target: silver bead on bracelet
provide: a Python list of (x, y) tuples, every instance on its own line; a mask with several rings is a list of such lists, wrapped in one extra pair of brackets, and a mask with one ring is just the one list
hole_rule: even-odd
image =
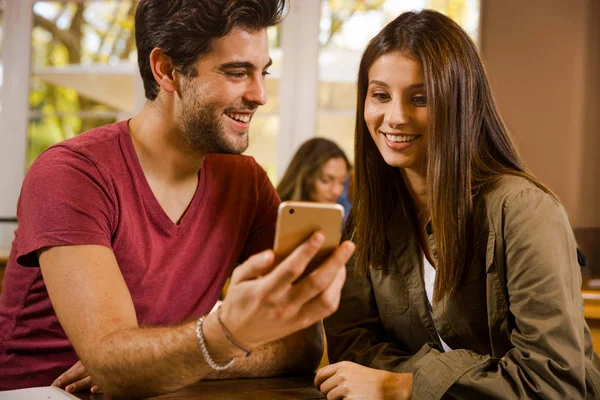
[(201, 351), (205, 360), (210, 367), (215, 370), (220, 371), (225, 370), (231, 367), (235, 362), (237, 357), (232, 358), (227, 364), (223, 365), (219, 365), (214, 362), (211, 357), (208, 351), (205, 341), (202, 329), (202, 326), (206, 316), (201, 316), (198, 320), (196, 328), (196, 334), (200, 345)]

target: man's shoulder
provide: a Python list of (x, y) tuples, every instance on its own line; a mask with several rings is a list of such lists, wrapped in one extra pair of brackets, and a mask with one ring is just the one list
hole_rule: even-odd
[(123, 124), (126, 124), (126, 121), (121, 121), (116, 123), (94, 128), (84, 132), (72, 138), (62, 141), (51, 147), (48, 149), (58, 148), (62, 148), (78, 152), (94, 151), (96, 149), (103, 148), (107, 146), (111, 146), (119, 137), (123, 132)]
[(51, 146), (39, 155), (30, 168), (27, 174), (26, 181), (39, 182), (40, 179), (58, 179), (65, 174), (72, 173), (76, 175), (82, 173), (87, 176), (96, 175), (100, 170), (109, 171), (114, 170), (118, 162), (114, 154), (118, 153), (119, 137), (122, 133), (120, 123), (115, 123), (90, 130)]

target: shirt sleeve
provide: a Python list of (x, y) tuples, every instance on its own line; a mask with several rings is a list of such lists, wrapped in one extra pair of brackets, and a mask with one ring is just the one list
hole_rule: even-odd
[(280, 203), (280, 199), (265, 170), (255, 162), (256, 173), (258, 185), (257, 197), (257, 207), (247, 240), (245, 244), (238, 262), (241, 263), (251, 256), (267, 249), (273, 248), (278, 207)]
[(94, 163), (84, 156), (66, 147), (58, 146), (43, 152), (30, 168), (23, 183), (17, 207), (18, 228), (16, 232), (17, 256), (18, 263), (23, 266), (40, 266), (35, 251), (47, 247), (70, 245), (94, 244), (111, 247), (111, 233), (115, 218), (115, 203), (106, 182)]
[(327, 343), (328, 356), (331, 363), (343, 361), (349, 361), (372, 368), (398, 372), (411, 372), (415, 362), (421, 358), (425, 353), (420, 351), (414, 356), (402, 348), (400, 344), (386, 338), (379, 316), (379, 311), (375, 299), (370, 279), (366, 276), (358, 277), (354, 275), (354, 256), (347, 265), (347, 277), (342, 291), (338, 310), (324, 321)]
[(439, 399), (446, 395), (452, 398), (527, 399), (535, 398), (550, 399), (565, 399), (586, 398), (586, 364), (583, 309), (581, 294), (581, 277), (576, 255), (576, 245), (569, 221), (563, 207), (551, 196), (537, 189), (525, 189), (504, 206), (504, 225), (502, 238), (505, 251), (505, 265), (510, 309), (515, 325), (510, 338), (513, 348), (501, 358), (480, 355), (464, 349), (442, 353), (432, 350), (416, 364), (413, 385), (413, 397), (421, 399)]

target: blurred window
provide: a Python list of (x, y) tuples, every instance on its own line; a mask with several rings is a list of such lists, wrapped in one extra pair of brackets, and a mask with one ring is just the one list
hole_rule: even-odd
[(92, 128), (117, 121), (122, 116), (132, 112), (134, 105), (134, 86), (131, 63), (135, 63), (136, 57), (133, 23), (136, 0), (106, 1), (56, 2), (38, 1), (33, 6), (33, 18), (31, 72), (29, 99), (28, 144), (27, 162), (29, 166), (41, 152), (51, 145)]

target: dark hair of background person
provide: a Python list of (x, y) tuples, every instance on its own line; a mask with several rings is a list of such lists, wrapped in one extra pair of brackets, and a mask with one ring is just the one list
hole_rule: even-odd
[(159, 87), (153, 76), (149, 61), (150, 54), (154, 48), (160, 48), (170, 59), (179, 72), (189, 77), (194, 77), (195, 71), (194, 66), (197, 60), (211, 50), (212, 40), (226, 36), (236, 26), (252, 31), (257, 31), (281, 23), (287, 0), (141, 0), (137, 7), (135, 18), (135, 39), (138, 52), (138, 63), (147, 99), (155, 100), (159, 91)]
[(343, 150), (333, 141), (323, 138), (313, 138), (302, 144), (293, 157), (276, 189), (282, 201), (310, 201), (310, 195), (318, 178), (322, 168), (330, 159), (341, 158), (345, 161), (348, 171), (350, 171), (350, 164)]
[(436, 240), (438, 262), (434, 301), (453, 295), (459, 286), (466, 270), (475, 256), (473, 252), (477, 226), (474, 226), (474, 212), (482, 195), (504, 174), (518, 175), (527, 179), (544, 191), (556, 197), (528, 171), (510, 138), (496, 106), (482, 62), (472, 41), (464, 30), (449, 18), (435, 11), (425, 10), (420, 12), (409, 12), (401, 14), (370, 41), (364, 53), (359, 67), (355, 137), (355, 200), (348, 222), (347, 233), (356, 244), (355, 275), (365, 275), (371, 267), (385, 265), (389, 251), (386, 241), (386, 228), (392, 211), (400, 205), (414, 218), (412, 201), (398, 170), (386, 164), (370, 135), (364, 119), (365, 98), (367, 94), (369, 69), (378, 58), (388, 53), (397, 52), (422, 64), (428, 111), (427, 145), (424, 169), (429, 200), (427, 206)]

